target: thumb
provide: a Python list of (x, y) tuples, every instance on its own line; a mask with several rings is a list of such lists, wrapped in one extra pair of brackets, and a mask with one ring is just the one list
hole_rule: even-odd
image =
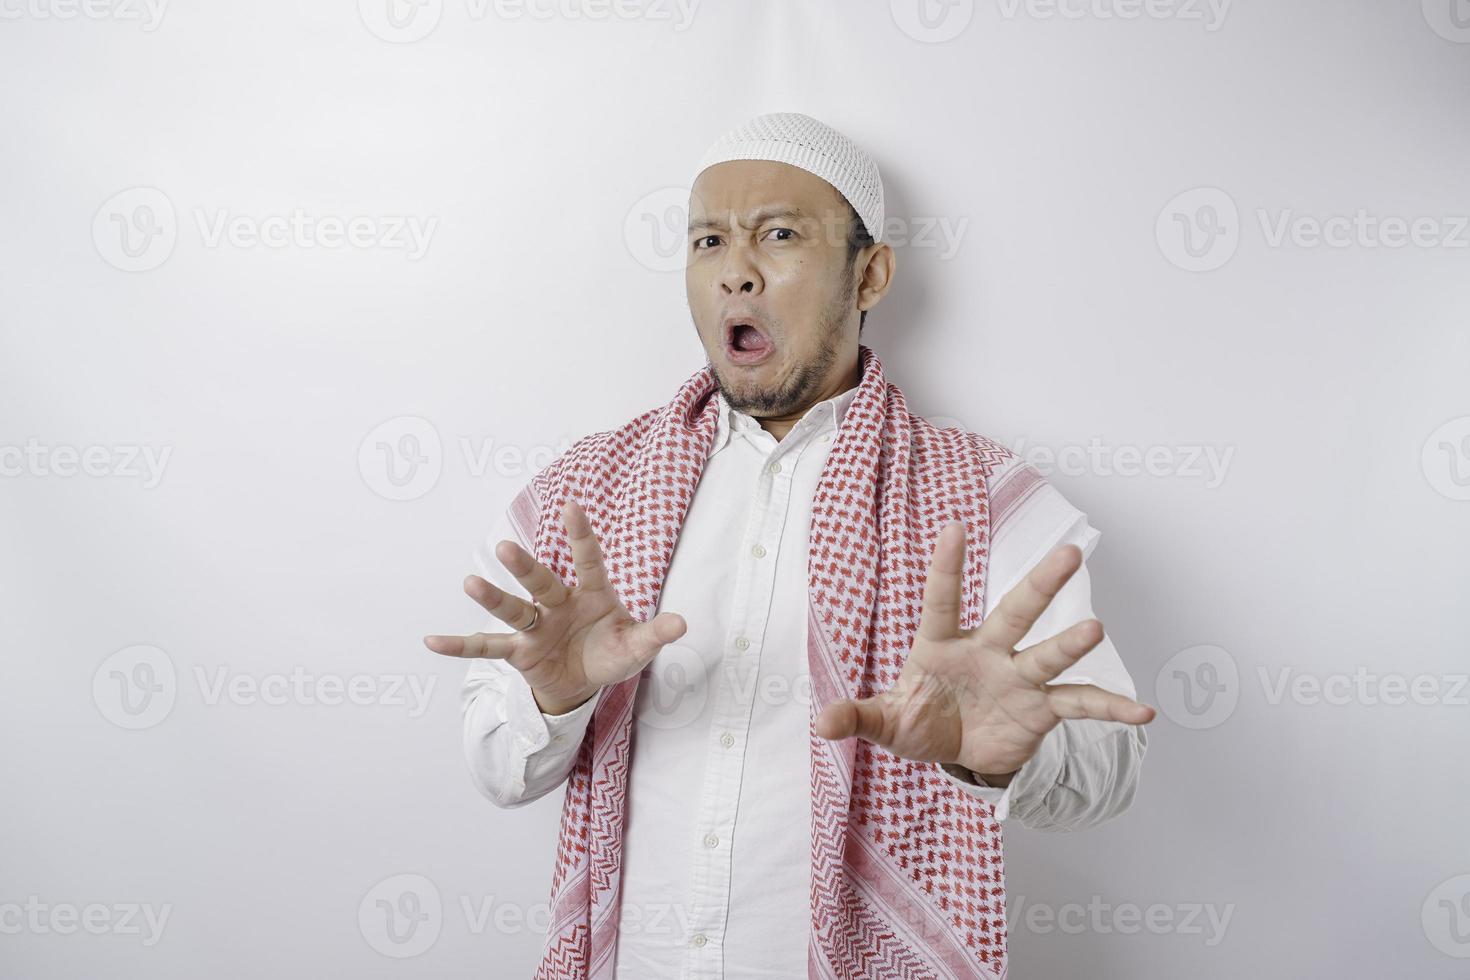
[(820, 737), (832, 740), (838, 740), (854, 736), (879, 744), (886, 744), (886, 718), (881, 699), (876, 697), (860, 700), (846, 700), (835, 702), (824, 707), (815, 720), (814, 731)]
[(674, 613), (660, 613), (647, 622), (637, 624), (630, 630), (629, 641), (635, 654), (635, 658), (640, 667), (652, 661), (664, 646), (677, 640), (687, 632), (687, 623), (681, 615)]

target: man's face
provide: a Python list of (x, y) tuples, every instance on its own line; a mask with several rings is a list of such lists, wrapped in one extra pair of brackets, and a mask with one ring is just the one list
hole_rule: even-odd
[(861, 253), (849, 264), (847, 242), (852, 220), (849, 205), (832, 185), (805, 170), (776, 161), (730, 161), (710, 167), (698, 176), (691, 193), (686, 276), (688, 304), (708, 359), (727, 400), (737, 409), (759, 417), (789, 415), (838, 392), (856, 357), (859, 316), (856, 266), (864, 261)]

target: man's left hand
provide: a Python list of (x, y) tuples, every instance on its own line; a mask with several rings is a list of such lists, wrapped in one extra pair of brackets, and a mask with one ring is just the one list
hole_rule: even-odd
[(1037, 750), (1046, 734), (1064, 719), (1088, 718), (1144, 725), (1155, 717), (1154, 708), (1088, 684), (1048, 684), (1100, 643), (1105, 631), (1096, 618), (1079, 622), (1052, 637), (1021, 650), (1016, 648), (1070, 577), (1082, 566), (1082, 552), (1073, 544), (1050, 551), (975, 629), (960, 629), (965, 534), (963, 523), (954, 520), (940, 532), (931, 558), (915, 640), (895, 687), (876, 696), (858, 701), (846, 700), (826, 706), (816, 720), (816, 734), (829, 740), (858, 736), (909, 760), (958, 764), (995, 786), (1003, 786)]

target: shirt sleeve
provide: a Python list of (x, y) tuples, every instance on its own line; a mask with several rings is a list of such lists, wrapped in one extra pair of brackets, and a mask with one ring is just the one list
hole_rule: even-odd
[[(549, 715), (542, 712), (523, 676), (507, 663), (496, 659), (472, 659), (461, 689), (463, 720), (463, 748), (472, 779), (480, 792), (498, 806), (509, 808), (532, 802), (561, 784), (569, 773), (601, 693), (563, 715)], [(493, 529), (473, 552), (476, 572), (506, 591), (530, 598), (494, 555), (495, 545), (502, 540), (517, 540), (507, 515), (503, 511)], [(486, 612), (482, 633), (510, 633), (513, 628)]]
[[(987, 786), (978, 776), (957, 765), (941, 765), (945, 777), (993, 805), (997, 822), (1015, 814), (1028, 829), (1055, 831), (1078, 830), (1097, 825), (1125, 811), (1133, 800), (1147, 743), (1144, 727), (1090, 719), (1069, 719), (1061, 721), (1043, 740), (1036, 754), (1022, 766), (1005, 789)], [(1086, 563), (1101, 536), (1083, 513), (1068, 503), (1055, 488), (1043, 482), (1009, 515), (992, 540), (985, 607), (987, 617), (1006, 593), (1059, 544), (1073, 543), (1081, 548), (1085, 562), (1061, 590), (1021, 642), (1020, 648), (1042, 641), (1093, 615), (1089, 572)], [(1135, 686), (1109, 636), (1050, 683), (1087, 683), (1131, 698), (1136, 696)]]

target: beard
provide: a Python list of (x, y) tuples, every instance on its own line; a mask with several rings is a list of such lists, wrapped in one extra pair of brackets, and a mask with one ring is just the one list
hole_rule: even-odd
[(838, 356), (844, 325), (853, 307), (858, 277), (855, 270), (849, 270), (843, 290), (823, 309), (819, 319), (816, 349), (785, 381), (776, 387), (760, 388), (747, 383), (738, 387), (728, 386), (717, 367), (710, 361), (718, 389), (733, 409), (755, 417), (790, 415), (816, 401)]

